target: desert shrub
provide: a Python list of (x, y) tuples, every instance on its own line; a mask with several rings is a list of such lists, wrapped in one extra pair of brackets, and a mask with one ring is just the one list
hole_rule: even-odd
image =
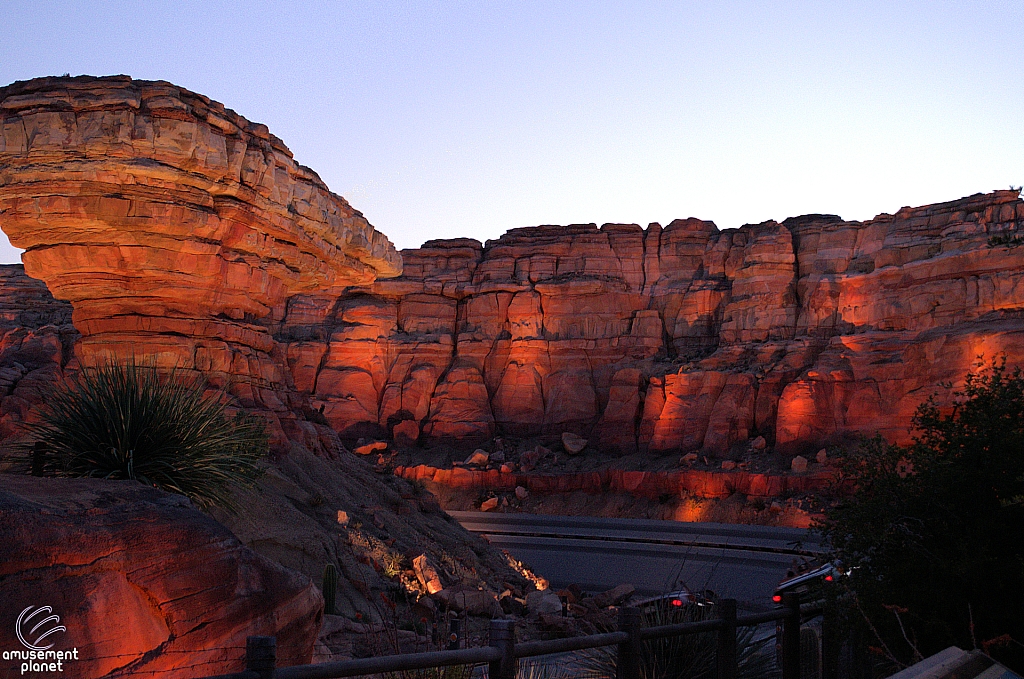
[[(704, 632), (643, 641), (641, 645), (640, 673), (641, 679), (712, 679), (716, 674), (717, 632)], [(773, 650), (774, 636), (755, 641), (756, 627), (739, 627), (737, 631), (737, 679), (766, 679), (773, 674), (774, 666), (769, 650)], [(643, 610), (642, 622), (643, 628), (713, 619), (715, 615), (714, 606), (689, 605), (680, 608), (652, 607)], [(581, 654), (579, 665), (587, 677), (611, 679), (616, 676), (617, 648), (612, 646), (589, 650)]]
[(920, 407), (913, 422), (917, 432), (912, 445), (895, 447), (876, 438), (843, 462), (843, 474), (856, 486), (853, 494), (827, 510), (819, 528), (832, 544), (833, 557), (854, 568), (849, 578), (842, 579), (850, 587), (854, 611), (876, 649), (896, 665), (905, 665), (954, 644), (968, 649), (980, 646), (1019, 671), (1024, 664), (1024, 527), (1024, 373), (1005, 369), (1005, 361), (982, 366), (967, 375), (964, 389), (956, 394), (952, 408), (941, 408), (931, 399)]
[(240, 412), (230, 417), (223, 402), (216, 395), (204, 395), (204, 382), (198, 378), (188, 378), (176, 371), (161, 377), (154, 368), (127, 363), (84, 369), (73, 379), (53, 389), (38, 412), (38, 422), (27, 425), (28, 443), (36, 473), (56, 476), (131, 479), (188, 497), (201, 507), (220, 506), (232, 509), (231, 494), (232, 487), (250, 487), (261, 472), (258, 462), (267, 452), (268, 439), (264, 423), (260, 418)]

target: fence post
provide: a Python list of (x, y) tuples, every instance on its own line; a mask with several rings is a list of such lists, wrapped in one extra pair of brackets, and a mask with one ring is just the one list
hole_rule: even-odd
[(246, 640), (246, 670), (258, 672), (261, 679), (271, 679), (276, 666), (276, 637), (270, 636), (249, 636)]
[(32, 476), (40, 477), (43, 476), (44, 468), (44, 457), (46, 449), (46, 444), (38, 440), (33, 446), (31, 462), (31, 472)]
[(782, 679), (800, 679), (800, 628), (801, 624), (800, 605), (800, 594), (795, 592), (788, 592), (783, 594), (782, 603), (784, 608), (788, 609), (788, 613), (783, 622), (782, 656), (783, 660)]
[(718, 617), (723, 623), (718, 633), (718, 639), (716, 659), (717, 671), (717, 679), (735, 679), (737, 674), (737, 628), (736, 624), (737, 610), (737, 601), (733, 599), (720, 599), (716, 605)]
[(838, 629), (838, 622), (834, 608), (830, 603), (826, 602), (823, 612), (821, 640), (822, 679), (837, 679), (840, 648)]
[(514, 621), (509, 619), (492, 619), (490, 624), (489, 645), (502, 651), (502, 657), (489, 663), (489, 679), (515, 679), (516, 673), (516, 660), (514, 656), (515, 634)]
[(640, 632), (642, 617), (639, 609), (630, 607), (619, 608), (618, 621), (619, 631), (627, 632), (629, 637), (626, 641), (619, 644), (617, 650), (616, 679), (640, 679), (640, 663), (641, 645)]

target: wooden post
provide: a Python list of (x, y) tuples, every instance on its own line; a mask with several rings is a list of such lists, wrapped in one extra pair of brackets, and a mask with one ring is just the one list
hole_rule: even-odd
[(616, 669), (616, 679), (640, 679), (640, 662), (641, 646), (640, 631), (642, 623), (642, 615), (638, 608), (619, 608), (618, 621), (619, 631), (627, 632), (630, 638), (618, 645)]
[(782, 679), (800, 679), (800, 627), (801, 623), (800, 606), (800, 593), (788, 592), (783, 594), (782, 602), (783, 606), (788, 609), (788, 614), (783, 621), (782, 659), (783, 657)]
[(501, 659), (489, 662), (489, 679), (515, 679), (517, 669), (514, 654), (515, 636), (514, 621), (509, 619), (492, 619), (490, 624), (489, 645), (502, 651)]
[(246, 642), (246, 670), (258, 672), (261, 679), (271, 679), (276, 666), (276, 637), (270, 636), (248, 636)]
[(837, 617), (833, 606), (826, 602), (823, 612), (821, 641), (822, 679), (838, 679), (838, 669), (840, 650), (840, 643)]
[(36, 441), (33, 446), (31, 464), (31, 475), (34, 476), (39, 477), (43, 476), (44, 470), (44, 457), (46, 449), (46, 444), (40, 441)]
[(718, 639), (716, 659), (717, 671), (717, 679), (735, 679), (737, 674), (737, 629), (736, 625), (737, 609), (737, 603), (735, 599), (721, 599), (716, 604), (718, 618), (724, 622), (718, 633)]

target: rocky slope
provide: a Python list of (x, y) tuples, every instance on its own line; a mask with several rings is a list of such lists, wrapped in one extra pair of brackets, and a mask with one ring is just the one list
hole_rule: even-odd
[[(65, 662), (64, 676), (87, 677), (168, 676), (205, 676), (237, 671), (242, 663), (247, 634), (275, 635), (281, 665), (309, 663), (322, 616), (323, 600), (310, 580), (249, 550), (217, 522), (197, 511), (188, 500), (134, 482), (91, 479), (47, 479), (7, 476), (0, 487), (0, 539), (5, 546), (5, 558), (0, 563), (0, 585), (5, 593), (0, 606), (3, 621), (0, 640), (5, 650), (20, 649), (13, 623), (26, 607), (50, 606), (66, 630), (49, 637), (38, 645), (54, 644), (54, 650), (77, 650), (77, 658)], [(39, 616), (20, 631), (32, 642), (57, 622), (34, 629), (41, 620)], [(19, 676), (20, 659), (3, 662), (2, 676)]]
[(905, 440), (917, 405), (948, 381), (958, 382), (977, 360), (1005, 353), (1012, 364), (1024, 360), (1024, 248), (990, 247), (989, 238), (1021, 231), (1024, 207), (1016, 191), (998, 191), (851, 223), (829, 215), (812, 215), (723, 231), (699, 219), (677, 220), (666, 227), (613, 224), (516, 228), (495, 241), (439, 240), (403, 253), (404, 275), (332, 294), (294, 296), (275, 335), (284, 343), (297, 389), (309, 395), (343, 437), (396, 435), (424, 443), (480, 441), (495, 435), (554, 436), (569, 430), (590, 438), (592, 447), (627, 452), (696, 451), (724, 458), (735, 454), (759, 435), (778, 451), (795, 454), (878, 432), (893, 440)]

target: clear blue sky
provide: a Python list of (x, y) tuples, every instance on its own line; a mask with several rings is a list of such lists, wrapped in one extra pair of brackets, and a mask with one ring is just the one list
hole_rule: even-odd
[[(514, 227), (542, 224), (667, 221), (688, 215), (713, 220), (722, 228), (813, 212), (832, 212), (851, 219), (1024, 183), (1024, 2), (579, 2), (252, 2), (57, 2), (0, 0), (0, 84), (51, 74), (125, 74), (144, 79), (165, 79), (223, 102), (251, 120), (262, 122), (400, 247), (415, 247), (429, 238), (467, 236), (485, 240)], [(3, 244), (0, 261), (17, 261), (17, 252)]]

